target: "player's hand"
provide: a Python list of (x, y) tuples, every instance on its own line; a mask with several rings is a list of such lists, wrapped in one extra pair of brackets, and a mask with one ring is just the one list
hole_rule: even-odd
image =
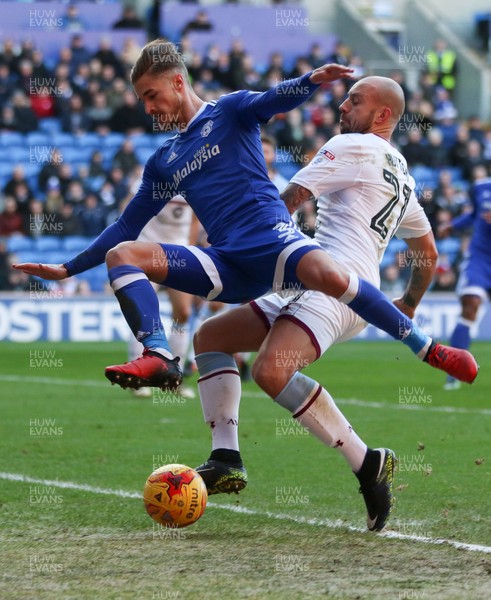
[(400, 298), (396, 298), (392, 301), (395, 306), (408, 317), (413, 320), (415, 312), (415, 308), (410, 306), (406, 304), (402, 297)]
[(63, 265), (35, 263), (18, 263), (11, 266), (15, 269), (20, 270), (30, 275), (36, 276), (48, 280), (61, 280), (68, 277), (67, 269)]
[(310, 77), (310, 81), (315, 84), (328, 83), (343, 78), (347, 78), (352, 79), (354, 70), (346, 66), (334, 63), (330, 64), (327, 64), (314, 70)]

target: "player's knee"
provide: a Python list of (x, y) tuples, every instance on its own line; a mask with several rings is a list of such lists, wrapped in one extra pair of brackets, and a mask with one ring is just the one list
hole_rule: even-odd
[(211, 327), (210, 327), (205, 320), (193, 335), (193, 345), (195, 354), (200, 354), (204, 352), (218, 351), (213, 342), (213, 335)]
[(191, 316), (191, 311), (190, 307), (178, 307), (173, 310), (173, 321), (180, 325), (185, 325), (189, 320)]
[(131, 249), (133, 242), (122, 242), (110, 250), (106, 254), (106, 263), (109, 268), (125, 264), (131, 264), (132, 254)]
[(277, 396), (289, 381), (295, 370), (278, 363), (274, 353), (259, 354), (251, 369), (253, 378), (257, 385), (273, 398)]

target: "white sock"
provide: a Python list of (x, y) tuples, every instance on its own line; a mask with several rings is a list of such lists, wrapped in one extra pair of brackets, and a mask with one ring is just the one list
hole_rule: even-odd
[(239, 450), (238, 437), (238, 416), (241, 393), (241, 383), (239, 373), (237, 369), (226, 368), (228, 369), (218, 369), (214, 372), (209, 373), (198, 380), (198, 387), (205, 421), (210, 425), (212, 436), (212, 450), (220, 448)]
[(131, 334), (128, 343), (128, 358), (130, 362), (142, 356), (143, 351), (145, 347), (135, 338), (133, 334)]
[(334, 402), (330, 394), (320, 386), (313, 393), (299, 408), (293, 416), (296, 420), (309, 430), (312, 434), (325, 444), (340, 451), (355, 473), (360, 470), (367, 451), (367, 446), (354, 431), (349, 423)]
[(169, 345), (173, 355), (181, 357), (180, 363), (184, 364), (188, 352), (189, 334), (188, 324), (184, 324), (182, 325), (173, 325), (173, 326), (168, 336)]

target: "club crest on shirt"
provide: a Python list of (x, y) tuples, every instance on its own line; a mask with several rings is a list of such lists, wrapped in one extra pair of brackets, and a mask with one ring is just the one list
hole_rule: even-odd
[(206, 137), (211, 133), (213, 125), (213, 121), (211, 120), (210, 120), (205, 123), (201, 130), (201, 135), (202, 137)]
[(330, 151), (327, 149), (325, 149), (321, 151), (321, 154), (328, 158), (329, 160), (333, 160), (335, 159), (335, 155)]

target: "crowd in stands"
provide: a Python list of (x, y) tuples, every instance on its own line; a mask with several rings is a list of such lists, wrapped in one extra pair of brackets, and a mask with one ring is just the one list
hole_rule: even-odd
[[(130, 84), (129, 73), (140, 49), (130, 36), (121, 53), (114, 52), (109, 38), (103, 40), (95, 53), (85, 49), (82, 29), (74, 17), (71, 45), (60, 49), (57, 64), (48, 64), (32, 39), (27, 39), (19, 46), (5, 37), (0, 49), (0, 155), (7, 156), (10, 152), (14, 133), (23, 136), (21, 142), (30, 152), (30, 158), (13, 165), (10, 173), (0, 173), (0, 289), (20, 289), (29, 283), (17, 281), (8, 267), (14, 256), (8, 254), (10, 237), (21, 234), (35, 239), (45, 235), (94, 237), (117, 218), (139, 180), (143, 162), (150, 145), (155, 147), (172, 132), (159, 130), (137, 100)], [(476, 117), (460, 120), (449, 91), (435, 82), (431, 73), (423, 74), (418, 89), (407, 89), (402, 71), (390, 74), (402, 85), (406, 98), (406, 111), (395, 132), (394, 142), (406, 157), (417, 183), (417, 193), (436, 233), (439, 224), (469, 209), (469, 190), (473, 181), (489, 174), (491, 163), (491, 130)], [(211, 44), (203, 55), (195, 52), (184, 36), (180, 48), (197, 94), (208, 101), (235, 89), (267, 90), (281, 80), (299, 76), (327, 62), (335, 62), (352, 65), (358, 77), (365, 73), (363, 61), (340, 41), (332, 56), (325, 56), (318, 44), (313, 44), (308, 55), (298, 57), (292, 64), (285, 64), (281, 52), (273, 52), (266, 67), (258, 68), (239, 38), (227, 49)], [(264, 126), (264, 134), (276, 142), (276, 170), (287, 180), (314, 156), (317, 149), (338, 132), (339, 107), (349, 90), (350, 81), (338, 81), (320, 91), (302, 107), (276, 117)], [(393, 291), (403, 289), (410, 270), (410, 256), (396, 244), (381, 265), (384, 288)], [(442, 252), (434, 290), (454, 290), (457, 268), (466, 244), (465, 236), (448, 252)], [(299, 224), (310, 234), (314, 232), (315, 206), (307, 205), (299, 216)], [(43, 144), (30, 144), (33, 132), (44, 133), (53, 140), (63, 139), (63, 146), (48, 145), (49, 152), (42, 155)], [(41, 153), (32, 159), (33, 149)], [(146, 142), (141, 153), (141, 140)]]

